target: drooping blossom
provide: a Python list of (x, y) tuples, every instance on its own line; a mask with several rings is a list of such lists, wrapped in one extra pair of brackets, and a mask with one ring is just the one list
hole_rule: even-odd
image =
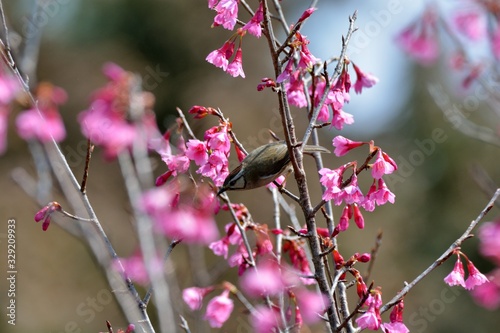
[[(190, 164), (190, 160), (187, 155), (184, 139), (180, 135), (177, 145), (177, 152), (174, 153), (170, 143), (170, 138), (171, 134), (168, 130), (161, 138), (150, 140), (149, 144), (150, 148), (156, 151), (160, 156), (163, 162), (167, 165), (168, 171), (161, 175), (156, 181), (157, 186), (163, 185), (170, 176), (176, 177), (179, 174), (185, 173), (188, 169)], [(187, 145), (189, 146), (189, 141)]]
[(243, 291), (251, 296), (255, 298), (265, 296), (274, 296), (284, 291), (288, 284), (285, 275), (288, 271), (283, 270), (279, 264), (271, 260), (266, 260), (265, 262), (257, 265), (256, 269), (247, 270), (243, 276), (240, 283)]
[(371, 168), (372, 170), (372, 177), (375, 179), (380, 179), (383, 175), (390, 174), (397, 170), (397, 165), (393, 159), (389, 157), (389, 156), (379, 148), (376, 159)]
[(385, 204), (389, 202), (393, 204), (395, 201), (395, 195), (391, 192), (382, 178), (374, 179), (374, 180), (370, 188), (365, 197), (365, 200), (361, 204), (363, 208), (367, 211), (372, 211), (375, 209), (375, 205), (380, 206)]
[(396, 41), (402, 48), (406, 52), (422, 65), (430, 65), (434, 63), (438, 57), (439, 53), (439, 48), (437, 40), (437, 15), (432, 7), (428, 7), (424, 12), (424, 14), (397, 36)]
[(360, 94), (361, 93), (363, 88), (369, 88), (373, 86), (377, 83), (378, 83), (379, 79), (373, 75), (372, 74), (361, 71), (357, 65), (353, 63), (353, 66), (355, 70), (357, 78), (357, 80), (354, 85), (354, 89), (356, 93)]
[(467, 258), (466, 257), (468, 273), (468, 277), (465, 281), (465, 287), (467, 290), (471, 290), (475, 288), (477, 286), (479, 286), (485, 283), (489, 282), (488, 278), (477, 269), (472, 262)]
[(260, 38), (260, 37), (262, 33), (262, 29), (261, 24), (264, 18), (263, 12), (262, 3), (259, 3), (259, 6), (257, 10), (251, 20), (242, 27), (243, 30), (246, 30), (251, 34), (258, 38)]
[(307, 46), (310, 42), (307, 37), (303, 35), (299, 32), (296, 32), (295, 39), (292, 43), (295, 48), (299, 50), (299, 57), (298, 68), (305, 70), (310, 70), (314, 63), (318, 62), (318, 60), (310, 51)]
[(474, 10), (469, 10), (467, 11), (461, 11), (455, 14), (453, 18), (454, 26), (456, 30), (472, 40), (475, 41), (479, 40), (484, 37), (486, 32), (485, 15)]
[(132, 85), (137, 84), (132, 74), (122, 69), (116, 64), (109, 63), (104, 65), (103, 70), (109, 80), (105, 86), (95, 91), (91, 99), (91, 104), (88, 109), (81, 112), (78, 117), (82, 132), (85, 137), (91, 140), (93, 144), (104, 147), (104, 156), (109, 159), (114, 158), (122, 152), (130, 148), (139, 137), (139, 133), (137, 126), (145, 127), (142, 132), (147, 134), (146, 140), (159, 136), (152, 108), (154, 103), (154, 98), (152, 94), (148, 92), (142, 92), (138, 95), (133, 97), (142, 101), (144, 112), (140, 119), (135, 119), (132, 121), (129, 113), (131, 100), (132, 96), (130, 94)]
[(49, 142), (53, 138), (56, 142), (60, 142), (65, 138), (66, 133), (62, 119), (59, 112), (58, 106), (66, 102), (67, 98), (67, 94), (64, 90), (49, 83), (40, 83), (37, 88), (36, 93), (37, 101), (37, 107), (29, 109), (19, 114), (16, 119), (16, 126), (19, 136), (25, 140), (37, 140), (41, 142)]
[(374, 291), (373, 290), (365, 303), (368, 307), (365, 313), (360, 316), (356, 319), (356, 324), (362, 329), (378, 330), (380, 328), (381, 324), (380, 308), (382, 304), (381, 293), (378, 289)]
[(452, 271), (452, 272), (445, 277), (444, 280), (449, 286), (454, 286), (459, 285), (465, 288), (465, 284), (464, 275), (465, 274), (463, 265), (461, 259), (460, 261), (460, 256), (457, 252), (457, 260)]
[(204, 288), (196, 287), (189, 287), (191, 288), (187, 288), (182, 291), (182, 296), (184, 301), (192, 311), (201, 309), (202, 305), (203, 299), (207, 294), (214, 290), (214, 287), (208, 287)]
[(390, 315), (390, 323), (382, 323), (381, 327), (384, 333), (406, 333), (410, 332), (409, 330), (403, 322), (403, 314), (404, 304), (402, 300), (396, 304), (393, 308)]
[[(233, 30), (237, 20), (238, 12), (238, 0), (220, 0), (215, 2), (217, 4), (210, 7), (217, 12), (216, 16), (214, 17), (214, 21), (213, 26), (222, 26), (228, 30)], [(209, 6), (214, 4), (215, 1), (209, 1)]]
[(300, 75), (300, 71), (296, 71), (291, 74), (289, 78), (289, 82), (285, 82), (285, 88), (287, 92), (287, 95), (289, 103), (299, 108), (307, 107), (307, 99), (306, 95), (304, 91), (304, 83)]
[(194, 194), (189, 192), (180, 192), (175, 183), (163, 187), (151, 189), (143, 194), (140, 204), (143, 211), (147, 213), (153, 219), (156, 229), (172, 239), (181, 239), (186, 242), (208, 244), (214, 241), (218, 235), (218, 231), (213, 217), (216, 201), (215, 195), (208, 185), (200, 187)]
[[(320, 183), (326, 188), (322, 198), (326, 201), (328, 201), (339, 197), (342, 191), (341, 187), (342, 183), (342, 176), (345, 170), (345, 166), (342, 166), (334, 170), (327, 168), (323, 168), (318, 171), (321, 176)], [(340, 200), (335, 200), (335, 204), (339, 206), (342, 201)]]
[(240, 77), (245, 78), (245, 74), (243, 70), (242, 63), (242, 51), (241, 47), (239, 47), (236, 52), (235, 56), (233, 60), (227, 67), (227, 68), (226, 72), (232, 76), (233, 77), (242, 76)]
[(500, 266), (500, 220), (495, 221), (483, 223), (479, 229), (478, 236), (480, 241), (479, 248), (480, 253), (485, 257), (491, 260), (498, 266)]
[(206, 61), (223, 70), (226, 71), (229, 63), (229, 59), (233, 56), (235, 46), (234, 42), (230, 41), (226, 41), (221, 48), (213, 51), (206, 57)]
[(273, 332), (283, 326), (280, 314), (278, 309), (274, 308), (270, 308), (267, 306), (261, 305), (257, 305), (252, 313), (250, 317), (251, 319), (250, 321), (256, 333), (266, 333)]
[(206, 131), (204, 137), (204, 141), (194, 140), (189, 140), (187, 144), (187, 148), (184, 155), (189, 160), (193, 160), (199, 167), (196, 172), (205, 177), (211, 178), (216, 186), (221, 186), (229, 173), (229, 163), (228, 158), (230, 153), (231, 141), (228, 131), (229, 131), (228, 124), (222, 123), (218, 126), (214, 126)]
[(325, 296), (315, 291), (310, 291), (304, 288), (299, 290), (295, 292), (298, 305), (298, 310), (300, 311), (301, 317), (306, 324), (312, 324), (319, 321), (323, 315), (328, 305), (328, 301)]
[(243, 242), (240, 232), (235, 223), (230, 223), (225, 226), (226, 235), (222, 238), (209, 244), (209, 248), (213, 251), (215, 255), (224, 257), (226, 260), (228, 256), (229, 244), (235, 245), (239, 245)]
[(206, 320), (208, 320), (209, 324), (212, 328), (220, 328), (229, 318), (234, 307), (234, 303), (232, 299), (229, 298), (229, 290), (225, 289), (222, 294), (211, 299), (208, 304), (204, 318)]

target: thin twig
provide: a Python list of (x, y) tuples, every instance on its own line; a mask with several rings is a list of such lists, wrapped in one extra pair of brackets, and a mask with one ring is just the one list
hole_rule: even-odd
[(86, 193), (86, 186), (88, 177), (89, 169), (91, 158), (92, 153), (94, 149), (94, 145), (91, 143), (90, 139), (87, 139), (87, 150), (85, 163), (83, 176), (82, 181), (80, 188), (80, 192), (82, 193)]
[(488, 203), (485, 207), (479, 214), (476, 219), (472, 221), (464, 233), (436, 260), (425, 270), (420, 274), (412, 281), (405, 286), (399, 293), (388, 302), (380, 308), (380, 313), (383, 313), (399, 302), (412, 288), (433, 270), (439, 266), (449, 258), (457, 248), (459, 248), (464, 240), (470, 238), (472, 231), (476, 226), (490, 210), (500, 195), (500, 189), (499, 187)]
[(178, 107), (176, 107), (176, 109), (181, 119), (182, 123), (188, 132), (189, 135), (191, 139), (196, 139), (196, 137), (189, 124), (187, 121), (185, 116), (182, 110)]
[(179, 315), (181, 323), (178, 325), (187, 333), (191, 333), (191, 331), (188, 324), (187, 320), (181, 315)]

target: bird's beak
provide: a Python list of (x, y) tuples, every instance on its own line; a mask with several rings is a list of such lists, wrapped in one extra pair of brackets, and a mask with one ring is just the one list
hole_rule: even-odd
[(218, 196), (225, 192), (227, 190), (224, 186), (222, 187), (218, 190), (217, 195)]

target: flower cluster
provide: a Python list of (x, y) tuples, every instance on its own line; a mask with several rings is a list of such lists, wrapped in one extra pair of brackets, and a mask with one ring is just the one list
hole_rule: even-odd
[[(106, 86), (94, 92), (90, 107), (79, 114), (78, 118), (83, 135), (95, 144), (104, 148), (105, 157), (109, 158), (113, 158), (125, 150), (131, 148), (133, 144), (139, 136), (140, 132), (137, 126), (145, 126), (143, 133), (151, 133), (155, 136), (158, 131), (152, 109), (154, 102), (153, 94), (146, 92), (139, 93), (140, 96), (131, 96), (132, 86), (137, 83), (134, 79), (133, 74), (124, 70), (114, 63), (109, 63), (104, 66), (103, 71), (109, 81)], [(130, 111), (131, 99), (136, 98), (142, 100), (143, 114), (139, 115), (132, 115)]]
[(230, 154), (231, 142), (230, 135), (229, 137), (230, 124), (222, 122), (217, 126), (215, 126), (206, 131), (204, 136), (204, 140), (202, 141), (195, 139), (189, 140), (186, 145), (187, 146), (185, 154), (191, 160), (199, 167), (196, 172), (201, 175), (212, 179), (216, 186), (221, 186), (229, 173), (228, 166), (228, 158)]
[(435, 62), (439, 54), (439, 46), (436, 39), (437, 35), (437, 14), (434, 9), (434, 7), (429, 6), (419, 18), (397, 36), (396, 41), (402, 48), (406, 52), (422, 65), (429, 65)]
[[(393, 159), (379, 148), (373, 145), (373, 141), (369, 143), (353, 141), (341, 136), (337, 136), (333, 139), (334, 153), (338, 156), (342, 156), (346, 154), (351, 150), (365, 144), (369, 144), (372, 158), (376, 156), (374, 164), (365, 166), (371, 168), (371, 174), (373, 182), (365, 196), (358, 185), (358, 170), (356, 161), (345, 164), (336, 169), (323, 168), (318, 171), (321, 176), (320, 181), (325, 188), (322, 199), (328, 201), (332, 200), (335, 205), (340, 205), (345, 204), (338, 226), (338, 231), (345, 231), (349, 224), (349, 220), (354, 217), (355, 222), (361, 230), (364, 226), (364, 220), (359, 207), (363, 207), (367, 211), (373, 211), (376, 205), (380, 206), (386, 204), (387, 202), (394, 203), (395, 197), (393, 193), (387, 187), (382, 177), (387, 174), (390, 174), (397, 170), (397, 166)], [(345, 176), (350, 169), (350, 177)]]
[[(462, 82), (462, 86), (466, 88), (481, 75), (487, 63), (486, 59), (490, 57), (492, 64), (500, 58), (500, 26), (498, 16), (498, 7), (495, 2), (487, 1), (466, 1), (456, 9), (439, 14), (438, 7), (433, 4), (428, 5), (420, 16), (406, 28), (397, 35), (396, 40), (400, 47), (419, 63), (426, 66), (434, 64), (439, 56), (439, 42), (437, 38), (441, 31), (450, 36), (453, 44), (455, 54), (450, 57), (450, 66), (455, 70), (462, 70), (468, 72)], [(468, 52), (472, 49), (477, 50), (481, 49), (492, 54), (487, 56), (481, 52)], [(488, 34), (488, 22), (493, 24)], [(482, 45), (476, 49), (475, 45)]]
[(37, 140), (41, 142), (50, 142), (53, 138), (56, 142), (60, 142), (65, 138), (66, 133), (62, 119), (59, 113), (58, 106), (66, 102), (67, 98), (67, 94), (64, 90), (49, 83), (40, 83), (36, 89), (37, 107), (32, 108), (19, 114), (16, 120), (17, 131), (20, 137), (26, 140)]
[[(456, 250), (454, 251), (457, 256), (457, 260), (453, 269), (444, 279), (444, 280), (448, 285), (453, 286), (459, 285), (466, 289), (471, 290), (478, 286), (488, 282), (488, 278), (479, 271), (463, 252)], [(466, 260), (468, 272), (469, 272), (468, 278), (465, 281), (464, 274), (465, 274), (463, 265), (461, 259), (461, 255)]]
[(180, 180), (161, 187), (152, 189), (144, 193), (140, 204), (144, 212), (154, 219), (156, 230), (173, 239), (181, 239), (186, 242), (208, 244), (216, 239), (218, 235), (218, 231), (213, 216), (217, 208), (218, 203), (212, 190), (208, 185), (200, 186), (194, 190)]
[[(208, 321), (210, 326), (214, 328), (220, 328), (229, 318), (234, 308), (234, 302), (229, 296), (230, 291), (236, 289), (229, 283), (225, 283), (222, 294), (213, 298), (208, 302), (204, 318)], [(183, 299), (191, 310), (199, 310), (202, 306), (203, 298), (216, 288), (212, 286), (204, 288), (194, 287), (187, 288), (183, 290)]]
[[(234, 77), (240, 76), (244, 79), (245, 75), (243, 70), (242, 61), (242, 38), (245, 36), (246, 32), (258, 38), (262, 35), (262, 30), (261, 23), (264, 17), (263, 14), (262, 2), (252, 17), (243, 27), (238, 29), (219, 49), (213, 51), (206, 57), (206, 61), (223, 70)], [(214, 18), (213, 26), (221, 26), (226, 29), (233, 30), (238, 18), (238, 0), (209, 0), (208, 3), (209, 8), (213, 9), (218, 13)], [(236, 44), (236, 40), (239, 37), (238, 47)]]

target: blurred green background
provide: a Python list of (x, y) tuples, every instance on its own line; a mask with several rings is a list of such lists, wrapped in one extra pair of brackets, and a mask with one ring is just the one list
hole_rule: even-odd
[[(363, 69), (381, 78), (380, 84), (359, 96), (353, 93), (345, 111), (353, 113), (356, 121), (343, 135), (355, 140), (373, 140), (400, 164), (400, 179), (388, 183), (396, 196), (396, 203), (365, 214), (366, 228), (361, 232), (353, 226), (338, 240), (345, 258), (356, 252), (369, 252), (378, 230), (383, 230), (383, 241), (372, 277), (382, 288), (384, 301), (388, 301), (403, 285), (403, 281), (410, 281), (446, 250), (490, 199), (471, 178), (470, 168), (477, 163), (486, 169), (493, 180), (499, 180), (498, 149), (459, 134), (444, 118), (427, 90), (429, 82), (440, 86), (445, 96), (460, 105), (467, 96), (455, 94), (445, 58), (430, 68), (418, 67), (393, 45), (394, 36), (412, 20), (419, 7), (410, 1), (381, 1), (369, 4), (358, 1), (337, 1), (323, 4), (306, 25), (311, 50), (324, 58), (337, 55), (348, 24), (347, 17), (357, 9), (360, 32), (367, 32), (371, 24), (378, 23), (380, 30), (365, 43), (355, 39), (350, 57)], [(277, 100), (271, 91), (257, 92), (256, 87), (262, 77), (273, 77), (265, 40), (246, 37), (243, 43), (245, 79), (231, 77), (204, 61), (207, 54), (222, 45), (231, 33), (225, 30), (210, 28), (214, 13), (208, 9), (206, 1), (134, 0), (82, 1), (54, 0), (43, 8), (46, 20), (39, 24), (43, 31), (36, 79), (54, 83), (68, 91), (69, 100), (61, 109), (69, 137), (60, 145), (76, 175), (83, 173), (82, 136), (75, 118), (77, 114), (88, 107), (91, 93), (106, 82), (100, 70), (105, 62), (112, 61), (142, 76), (146, 88), (156, 96), (156, 113), (160, 127), (165, 128), (174, 120), (176, 106), (186, 111), (194, 104), (218, 107), (229, 117), (239, 138), (251, 149), (268, 141), (267, 127), (280, 133), (276, 120)], [(11, 114), (8, 149), (0, 164), (0, 208), (2, 222), (14, 217), (17, 222), (17, 325), (7, 325), (5, 317), (0, 323), (0, 332), (95, 332), (106, 330), (105, 320), (109, 320), (116, 329), (127, 325), (114, 300), (110, 301), (106, 281), (81, 242), (54, 225), (45, 233), (32, 219), (39, 207), (11, 180), (10, 174), (17, 166), (34, 173), (33, 163), (24, 142), (16, 136)], [(498, 313), (478, 307), (466, 291), (456, 288), (452, 293), (442, 279), (452, 270), (453, 262), (447, 262), (414, 288), (405, 299), (405, 322), (411, 332), (495, 332), (500, 324)], [(117, 162), (104, 162), (98, 148), (93, 158), (87, 193), (118, 254), (123, 257), (131, 255), (136, 247), (127, 198)], [(172, 293), (179, 300), (179, 289), (194, 285), (187, 251), (199, 251), (213, 266), (221, 263), (213, 254), (181, 245), (175, 249), (167, 274), (176, 277)], [(257, 222), (272, 223), (271, 197), (264, 188), (235, 194), (232, 200), (246, 203)], [(12, 30), (24, 37), (32, 27), (33, 1), (4, 2), (8, 21)], [(249, 332), (246, 314), (238, 307), (233, 317), (220, 331), (226, 332)], [(465, 242), (463, 250), (484, 273), (493, 267), (477, 253), (477, 238)], [(496, 127), (498, 122), (481, 101), (471, 112), (471, 119)], [(192, 313), (178, 302), (194, 333), (210, 331), (200, 319), (202, 313)], [(301, 0), (283, 3), (291, 22), (306, 8)], [(333, 169), (352, 158), (365, 159), (364, 151), (339, 160), (332, 155), (325, 158), (325, 165)], [(198, 134), (216, 124), (215, 119), (191, 122)], [(329, 147), (337, 131), (321, 132), (322, 145)], [(5, 309), (6, 279), (1, 279), (1, 308)], [(396, 2), (400, 10), (384, 18), (381, 14)], [(0, 242), (4, 254), (6, 226), (2, 223)], [(312, 183), (315, 178), (312, 161), (306, 161)], [(223, 213), (219, 218), (220, 228), (231, 219)], [(443, 140), (431, 143), (434, 131), (439, 131)], [(234, 272), (225, 272), (219, 279), (234, 279)], [(318, 189), (311, 185), (314, 200), (319, 200)], [(492, 220), (498, 212), (495, 207), (485, 220)], [(165, 171), (159, 163), (155, 174)], [(2, 254), (0, 264), (4, 268), (6, 257)], [(298, 131), (303, 130), (304, 124), (298, 121)], [(298, 111), (293, 111), (299, 120), (303, 115)], [(337, 219), (341, 210), (335, 209)]]

